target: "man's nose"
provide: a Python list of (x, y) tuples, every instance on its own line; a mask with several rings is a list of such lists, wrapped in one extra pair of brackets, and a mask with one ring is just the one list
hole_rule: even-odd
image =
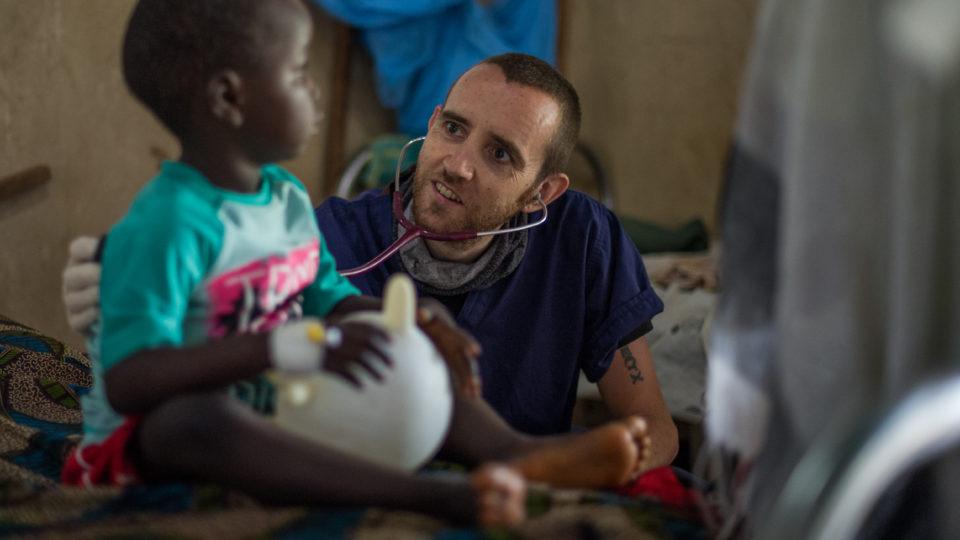
[(450, 176), (460, 180), (471, 180), (474, 176), (475, 169), (474, 165), (474, 161), (470, 150), (466, 144), (462, 144), (456, 146), (450, 154), (445, 158), (443, 165), (445, 172)]

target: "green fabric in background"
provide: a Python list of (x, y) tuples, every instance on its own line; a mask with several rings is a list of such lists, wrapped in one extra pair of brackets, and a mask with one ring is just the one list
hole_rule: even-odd
[[(385, 187), (394, 181), (396, 170), (396, 166), (402, 147), (411, 139), (407, 135), (399, 134), (387, 134), (376, 137), (368, 146), (372, 154), (370, 160), (361, 172), (358, 179), (359, 191), (375, 188)], [(422, 144), (413, 144), (404, 155), (404, 162), (401, 168), (402, 170), (415, 164)]]
[(618, 216), (626, 233), (634, 243), (641, 254), (669, 252), (697, 252), (709, 250), (709, 236), (704, 222), (698, 218), (692, 220), (676, 229), (669, 229), (641, 220), (627, 216)]

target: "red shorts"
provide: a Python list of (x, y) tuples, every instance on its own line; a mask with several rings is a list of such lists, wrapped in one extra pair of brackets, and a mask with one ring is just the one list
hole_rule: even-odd
[(141, 482), (135, 464), (131, 461), (129, 449), (141, 417), (137, 416), (128, 416), (122, 425), (100, 443), (82, 445), (71, 451), (62, 469), (61, 482), (67, 485), (90, 487), (95, 486), (122, 486)]
[(695, 491), (683, 485), (669, 466), (663, 466), (648, 471), (618, 490), (618, 494), (630, 497), (650, 497), (655, 498), (668, 505), (692, 508), (696, 506), (697, 498)]

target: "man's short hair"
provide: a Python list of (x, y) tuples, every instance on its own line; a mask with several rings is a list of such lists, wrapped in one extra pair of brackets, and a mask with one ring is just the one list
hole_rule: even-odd
[(572, 84), (547, 62), (530, 55), (518, 53), (506, 53), (486, 59), (481, 63), (496, 65), (501, 69), (507, 81), (538, 89), (554, 99), (560, 110), (560, 121), (556, 131), (547, 145), (543, 163), (537, 177), (538, 182), (551, 174), (563, 172), (578, 141), (581, 117), (581, 113), (578, 95)]
[(265, 57), (261, 49), (272, 39), (270, 25), (263, 23), (264, 6), (277, 3), (261, 0), (139, 0), (134, 8), (127, 26), (122, 52), (123, 77), (134, 95), (141, 101), (177, 136), (182, 136), (188, 116), (190, 104), (216, 70), (225, 68), (240, 69), (259, 67)]

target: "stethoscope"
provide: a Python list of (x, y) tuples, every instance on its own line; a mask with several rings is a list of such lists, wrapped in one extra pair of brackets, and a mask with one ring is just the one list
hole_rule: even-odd
[(542, 215), (537, 221), (520, 226), (484, 231), (464, 231), (448, 233), (437, 233), (424, 229), (405, 216), (400, 188), (400, 179), (406, 151), (413, 144), (423, 141), (426, 137), (422, 136), (409, 141), (401, 148), (396, 167), (392, 205), (392, 212), (399, 225), (405, 232), (395, 241), (381, 253), (366, 263), (357, 267), (339, 271), (345, 278), (363, 274), (373, 269), (406, 245), (421, 237), (425, 239), (441, 241), (461, 241), (474, 239), (480, 237), (507, 234), (533, 228), (542, 224), (548, 219), (548, 209), (539, 192), (536, 196), (536, 201), (542, 206)]

